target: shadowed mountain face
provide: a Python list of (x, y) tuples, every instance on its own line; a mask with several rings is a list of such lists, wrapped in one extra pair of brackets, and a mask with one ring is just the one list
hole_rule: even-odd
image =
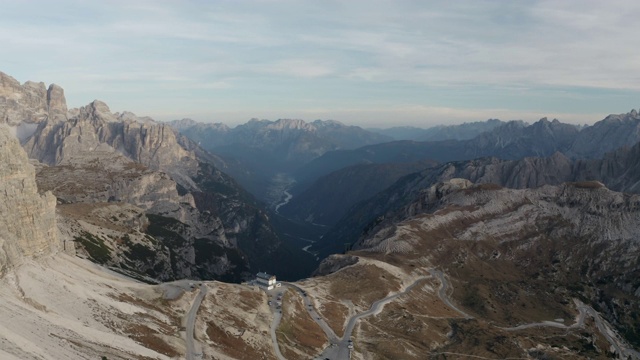
[(428, 128), (420, 128), (408, 126), (383, 129), (370, 128), (368, 130), (391, 137), (395, 140), (435, 141), (450, 140), (466, 140), (474, 138), (482, 133), (490, 131), (506, 122), (495, 119), (490, 119), (486, 121), (473, 122), (456, 125), (440, 125)]
[(290, 202), (280, 208), (280, 213), (292, 219), (320, 224), (327, 226), (332, 226), (345, 215), (350, 207), (359, 202), (367, 199), (390, 186), (401, 177), (437, 165), (432, 161), (427, 160), (418, 162), (404, 163), (370, 164), (354, 165), (334, 172), (319, 179), (310, 187), (300, 194), (296, 194)]
[(563, 124), (556, 120), (550, 122), (545, 118), (531, 125), (527, 125), (520, 121), (511, 121), (495, 128), (491, 131), (482, 133), (473, 139), (460, 141), (454, 140), (420, 142), (410, 141), (398, 141), (364, 147), (359, 149), (334, 152), (329, 152), (299, 169), (296, 173), (296, 177), (302, 183), (311, 183), (320, 176), (344, 167), (360, 163), (410, 162), (425, 159), (429, 159), (442, 162), (473, 159), (480, 157), (493, 156), (505, 159), (518, 159), (529, 156), (549, 156), (558, 151), (567, 153), (580, 133), (577, 127), (567, 124)]
[(210, 124), (198, 123), (188, 119), (184, 119), (168, 123), (182, 134), (196, 142), (205, 149), (221, 157), (218, 165), (235, 178), (250, 191), (263, 200), (267, 194), (270, 179), (278, 173), (288, 173), (329, 151), (340, 149), (352, 149), (367, 145), (385, 142), (392, 139), (389, 137), (364, 130), (356, 126), (348, 126), (336, 121), (323, 121), (319, 120), (309, 123), (302, 120), (290, 119), (282, 119), (275, 121), (253, 119), (247, 123), (232, 129), (223, 124)]
[(35, 171), (17, 140), (11, 135), (7, 126), (0, 124), (0, 215), (0, 270), (0, 279), (7, 270), (21, 264), (26, 259), (49, 254), (58, 248), (58, 241), (55, 216), (55, 198), (51, 193), (39, 194), (35, 179)]
[(516, 189), (533, 188), (545, 185), (556, 185), (565, 182), (599, 181), (613, 190), (635, 193), (640, 193), (640, 143), (631, 148), (622, 148), (615, 152), (607, 154), (602, 159), (592, 159), (572, 160), (560, 153), (544, 158), (526, 158), (519, 160), (503, 160), (495, 158), (487, 158), (465, 161), (452, 162), (403, 177), (387, 189), (349, 209), (346, 215), (325, 235), (324, 239), (334, 239), (333, 243), (325, 242), (318, 247), (326, 247), (322, 253), (326, 255), (344, 249), (344, 243), (354, 242), (365, 229), (384, 218), (388, 212), (399, 209), (425, 189), (437, 183), (454, 178), (464, 178), (476, 183), (489, 183)]

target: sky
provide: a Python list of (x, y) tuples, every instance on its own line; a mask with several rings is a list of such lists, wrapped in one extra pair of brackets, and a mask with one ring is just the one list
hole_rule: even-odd
[(640, 105), (640, 0), (463, 1), (345, 0), (250, 1), (74, 0), (38, 1), (0, 0), (0, 70), (23, 82), (29, 80), (62, 85), (69, 107), (80, 107), (96, 99), (107, 102), (113, 112), (129, 111), (163, 121), (189, 117), (201, 122), (222, 122), (232, 126), (254, 118), (332, 119), (364, 127), (427, 126), (496, 119), (520, 119), (531, 122), (546, 117), (573, 123), (593, 123), (611, 113), (625, 113)]

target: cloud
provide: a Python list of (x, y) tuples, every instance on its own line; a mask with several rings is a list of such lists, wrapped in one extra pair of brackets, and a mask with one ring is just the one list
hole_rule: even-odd
[(310, 59), (287, 59), (271, 64), (266, 64), (253, 69), (259, 73), (263, 73), (292, 76), (303, 78), (315, 78), (329, 75), (335, 72), (332, 67), (326, 64)]
[[(211, 112), (234, 114), (233, 105), (269, 113), (295, 111), (308, 115), (321, 108), (332, 110), (318, 113), (317, 117), (345, 115), (354, 120), (359, 110), (362, 119), (373, 117), (370, 107), (388, 115), (394, 111), (416, 121), (420, 114), (434, 114), (456, 120), (468, 109), (478, 110), (481, 118), (521, 113), (598, 114), (626, 103), (611, 96), (612, 91), (625, 101), (640, 93), (640, 24), (635, 18), (640, 11), (640, 1), (546, 0), (519, 2), (480, 0), (441, 1), (367, 0), (306, 2), (292, 1), (125, 1), (93, 2), (67, 0), (51, 3), (12, 2), (4, 5), (0, 17), (0, 41), (3, 45), (3, 70), (19, 79), (54, 82), (63, 86), (73, 107), (97, 97), (109, 102), (113, 108), (126, 108), (139, 113), (163, 111), (171, 114), (170, 106), (183, 108), (212, 106), (211, 97), (221, 100)], [(153, 99), (164, 99), (170, 95), (182, 102), (153, 104)], [(424, 108), (409, 111), (404, 103)], [(263, 103), (272, 103), (274, 108), (264, 108)]]

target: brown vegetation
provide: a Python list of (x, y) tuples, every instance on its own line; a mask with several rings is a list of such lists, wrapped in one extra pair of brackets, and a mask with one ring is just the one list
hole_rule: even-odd
[(125, 330), (129, 337), (142, 345), (159, 353), (172, 357), (176, 357), (182, 355), (181, 353), (177, 351), (165, 341), (155, 334), (159, 334), (154, 330), (142, 324), (135, 324), (127, 327)]
[(384, 298), (391, 292), (400, 291), (401, 284), (400, 279), (381, 268), (374, 265), (368, 264), (364, 265), (356, 264), (326, 277), (330, 282), (330, 291), (333, 296), (339, 299), (353, 302), (354, 304), (364, 308), (369, 308), (374, 301)]
[(301, 297), (294, 290), (287, 290), (283, 296), (282, 305), (282, 318), (279, 326), (277, 330), (277, 338), (282, 353), (288, 359), (308, 359), (318, 354), (324, 347), (327, 343), (326, 335), (316, 322), (312, 319), (307, 311), (304, 307), (304, 303)]
[(240, 359), (272, 359), (274, 358), (269, 349), (260, 348), (256, 348), (248, 345), (241, 336), (234, 334), (230, 334), (223, 329), (214, 322), (210, 320), (207, 324), (207, 328), (206, 333), (209, 339), (216, 344), (216, 349), (224, 353), (233, 358)]
[(318, 312), (323, 318), (326, 322), (333, 330), (335, 334), (339, 337), (343, 336), (344, 332), (344, 327), (349, 314), (348, 308), (344, 305), (338, 302), (332, 301), (323, 301), (319, 309), (317, 309)]
[(579, 182), (568, 182), (567, 185), (582, 189), (597, 189), (605, 187), (601, 182), (597, 181), (583, 181)]

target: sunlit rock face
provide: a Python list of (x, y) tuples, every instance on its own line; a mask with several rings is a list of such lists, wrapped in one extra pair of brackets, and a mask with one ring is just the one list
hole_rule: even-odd
[(8, 268), (20, 264), (24, 258), (38, 256), (50, 253), (58, 246), (55, 215), (56, 198), (49, 192), (43, 195), (39, 194), (37, 188), (35, 180), (35, 172), (19, 142), (10, 132), (9, 127), (0, 124), (0, 271), (1, 276)]
[(67, 107), (63, 89), (53, 83), (47, 88), (43, 82), (36, 82), (28, 81), (21, 85), (16, 79), (0, 72), (0, 122), (16, 127), (22, 123), (36, 124), (45, 120), (60, 121), (66, 120), (67, 114)]

